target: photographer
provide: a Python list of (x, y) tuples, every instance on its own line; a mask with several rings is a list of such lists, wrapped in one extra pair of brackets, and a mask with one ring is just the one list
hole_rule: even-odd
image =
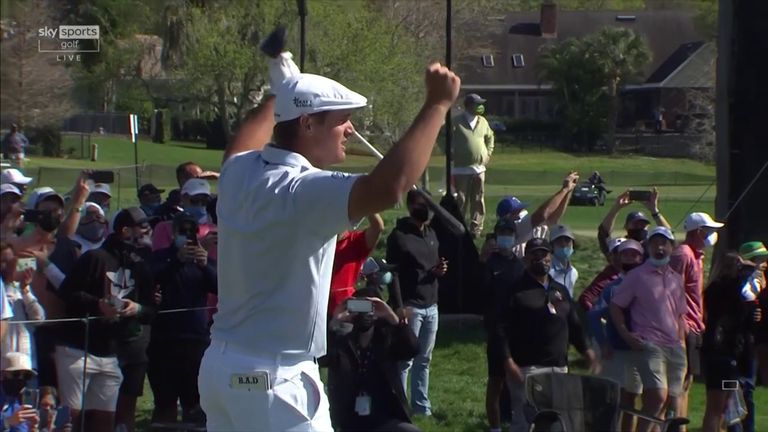
[[(328, 369), (328, 389), (332, 422), (337, 431), (369, 430), (374, 431), (396, 431), (407, 432), (420, 430), (411, 424), (408, 406), (397, 369), (398, 362), (412, 359), (418, 352), (418, 343), (416, 337), (406, 324), (402, 323), (394, 312), (380, 297), (379, 289), (368, 287), (357, 291), (353, 297), (337, 307), (330, 325), (334, 341), (327, 355)], [(355, 312), (359, 307), (371, 312)]]
[(198, 226), (197, 220), (190, 213), (182, 212), (173, 218), (174, 245), (154, 252), (151, 261), (155, 281), (162, 295), (160, 310), (195, 309), (190, 311), (159, 315), (153, 323), (150, 344), (148, 349), (149, 363), (148, 376), (154, 397), (153, 422), (177, 422), (177, 399), (182, 405), (182, 422), (205, 424), (204, 417), (199, 405), (200, 398), (197, 383), (200, 361), (210, 341), (207, 310), (201, 309), (205, 307), (208, 294), (217, 294), (217, 281), (216, 264), (200, 245), (197, 238)]
[(2, 393), (0, 393), (0, 429), (4, 432), (26, 432), (35, 430), (39, 420), (39, 416), (31, 401), (25, 400), (24, 395), (27, 384), (35, 375), (31, 365), (31, 361), (28, 355), (16, 352), (3, 352), (4, 365), (0, 382), (2, 386)]

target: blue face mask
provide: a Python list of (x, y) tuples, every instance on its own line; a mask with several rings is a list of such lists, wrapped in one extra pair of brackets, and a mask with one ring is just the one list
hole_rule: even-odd
[(160, 203), (157, 203), (153, 204), (145, 205), (141, 206), (141, 208), (145, 213), (148, 216), (153, 216), (162, 204)]
[(497, 236), (496, 241), (498, 248), (505, 250), (509, 250), (513, 248), (515, 244), (515, 236)]
[(575, 250), (571, 247), (564, 247), (562, 248), (556, 248), (554, 251), (554, 255), (561, 261), (565, 261), (569, 259), (573, 254)]
[(181, 248), (185, 246), (188, 241), (188, 240), (187, 236), (183, 235), (177, 235), (174, 240), (174, 243), (176, 247), (180, 249)]
[(203, 220), (207, 218), (207, 211), (205, 207), (194, 206), (184, 207), (184, 211), (188, 213), (194, 217), (198, 222), (203, 222)]
[(661, 267), (666, 266), (670, 261), (670, 256), (666, 256), (666, 257), (659, 259), (653, 257), (649, 257), (648, 260), (653, 266), (658, 268)]
[(381, 277), (381, 284), (384, 285), (388, 285), (392, 282), (393, 278), (393, 276), (391, 272), (385, 272)]

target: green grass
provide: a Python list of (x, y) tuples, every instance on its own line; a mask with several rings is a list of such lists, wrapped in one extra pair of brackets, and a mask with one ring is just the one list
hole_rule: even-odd
[[(536, 207), (557, 190), (565, 174), (571, 170), (579, 171), (585, 177), (595, 170), (600, 172), (614, 191), (609, 200), (626, 187), (647, 188), (656, 184), (661, 191), (660, 207), (671, 224), (675, 227), (690, 210), (713, 212), (715, 191), (713, 184), (715, 171), (713, 166), (681, 159), (661, 159), (636, 156), (609, 157), (605, 156), (575, 155), (527, 147), (508, 147), (499, 149), (494, 155), (487, 174), (486, 204), (487, 208), (486, 231), (492, 227), (496, 202), (503, 196), (514, 194)], [(442, 322), (431, 368), (431, 397), (434, 407), (433, 418), (416, 418), (417, 424), (426, 431), (477, 431), (486, 429), (484, 410), (484, 392), (486, 369), (483, 331), (478, 321)], [(63, 191), (70, 190), (79, 169), (110, 169), (134, 164), (133, 147), (128, 139), (93, 135), (91, 141), (99, 145), (99, 161), (33, 157), (27, 172), (45, 184)], [(142, 182), (152, 182), (163, 188), (175, 187), (174, 167), (178, 164), (192, 159), (207, 169), (218, 169), (223, 152), (205, 149), (201, 144), (176, 143), (162, 144), (139, 141), (139, 164), (145, 165), (140, 176)], [(579, 293), (604, 265), (595, 240), (596, 229), (608, 207), (578, 207), (570, 206), (563, 221), (576, 231), (578, 248), (573, 260), (581, 275), (576, 289)], [(135, 204), (135, 176), (133, 167), (116, 169), (118, 183), (113, 186), (116, 203), (113, 208)], [(700, 427), (705, 401), (703, 384), (696, 384), (691, 392), (690, 415), (694, 432)], [(339, 169), (352, 172), (366, 172), (375, 164), (374, 158), (351, 155)], [(444, 157), (436, 155), (431, 162), (429, 170), (431, 190), (436, 191), (442, 187)], [(152, 403), (151, 392), (147, 385), (144, 397), (139, 400), (139, 430), (147, 430)], [(394, 225), (394, 220), (405, 214), (404, 208), (385, 211), (383, 216), (388, 229)], [(768, 412), (758, 409), (757, 430), (768, 429)], [(763, 387), (756, 392), (757, 407), (768, 406), (768, 391)], [(572, 356), (574, 370), (583, 372), (583, 364), (574, 352)], [(619, 215), (617, 230), (621, 226), (625, 212), (642, 208), (633, 205)], [(375, 253), (383, 254), (383, 241)]]

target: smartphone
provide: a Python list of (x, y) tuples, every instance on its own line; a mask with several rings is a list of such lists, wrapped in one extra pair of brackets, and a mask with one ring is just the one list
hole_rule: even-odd
[(35, 224), (33, 223), (38, 223), (42, 220), (46, 213), (50, 212), (40, 210), (32, 209), (26, 209), (23, 213), (23, 218), (25, 222)]
[(370, 300), (364, 299), (348, 299), (346, 306), (348, 312), (353, 313), (373, 313), (373, 304)]
[(114, 183), (114, 171), (93, 171), (88, 177), (95, 183), (104, 183), (109, 184)]
[(30, 268), (36, 271), (36, 265), (37, 263), (35, 258), (17, 258), (16, 272), (23, 272)]
[(57, 430), (61, 429), (62, 430), (66, 427), (71, 424), (71, 414), (69, 406), (62, 406), (56, 410), (56, 413), (54, 422), (54, 426)]
[(21, 404), (27, 406), (37, 409), (38, 407), (39, 393), (39, 389), (23, 389), (21, 396)]
[(629, 193), (629, 197), (630, 201), (637, 202), (646, 202), (650, 200), (651, 198), (651, 191), (630, 191)]

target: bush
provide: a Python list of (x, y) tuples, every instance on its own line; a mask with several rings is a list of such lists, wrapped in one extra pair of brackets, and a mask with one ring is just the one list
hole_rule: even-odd
[(31, 145), (39, 148), (43, 156), (54, 157), (61, 157), (62, 155), (61, 147), (62, 141), (62, 136), (60, 130), (57, 126), (49, 125), (30, 128), (28, 138)]

